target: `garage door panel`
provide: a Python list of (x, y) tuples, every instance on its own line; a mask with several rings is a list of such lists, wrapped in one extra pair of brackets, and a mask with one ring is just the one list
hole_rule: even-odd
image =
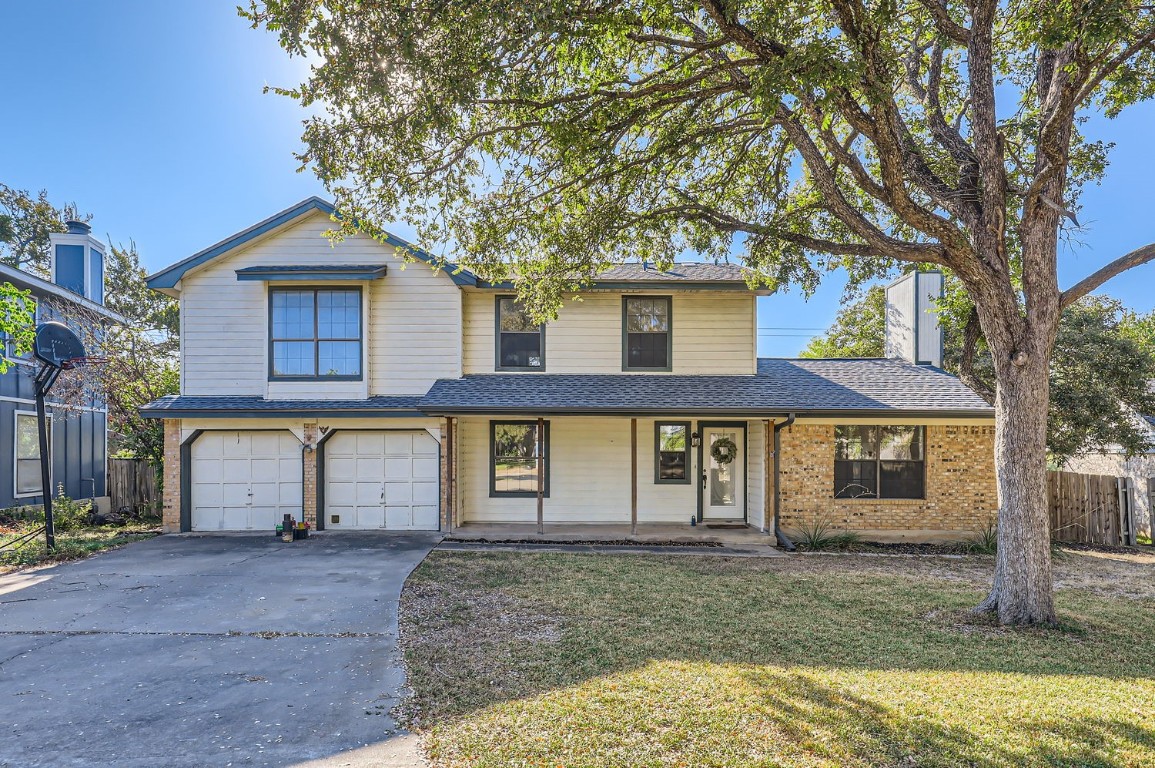
[(357, 476), (357, 463), (355, 458), (343, 456), (330, 456), (326, 455), (326, 480), (341, 481), (355, 480)]
[(253, 476), (253, 459), (246, 457), (244, 458), (227, 458), (220, 460), (220, 477), (223, 482), (241, 482), (248, 483)]
[(439, 478), (439, 463), (437, 457), (432, 458), (414, 458), (412, 472), (414, 477), (419, 478)]
[(439, 451), (439, 442), (427, 433), (422, 432), (416, 435), (413, 442), (413, 454), (419, 456), (433, 456), (435, 461)]
[(412, 499), (412, 495), (411, 484), (407, 482), (387, 482), (385, 485), (385, 501), (386, 505), (397, 505), (401, 504), (408, 505)]
[(198, 482), (204, 482), (209, 483), (221, 481), (221, 463), (219, 459), (213, 458), (194, 458), (190, 466), (191, 476)]
[(418, 530), (433, 530), (438, 527), (439, 509), (436, 505), (433, 506), (414, 506), (412, 516), (412, 528)]
[(413, 483), (413, 494), (412, 501), (414, 504), (437, 505), (439, 501), (439, 487), (437, 483), (429, 482)]
[[(437, 442), (424, 431), (350, 431), (336, 433), (325, 443), (326, 468), (325, 473), (326, 525), (335, 528), (438, 529), (439, 471)], [(339, 517), (339, 523), (332, 522), (333, 514)], [(422, 507), (414, 513), (417, 500)], [(356, 475), (350, 476), (350, 467)]]
[(354, 496), (356, 504), (360, 506), (379, 505), (381, 500), (382, 490), (381, 483), (371, 481), (369, 482), (357, 482), (353, 484), (355, 487), (355, 494)]
[(252, 441), (247, 433), (239, 433), (231, 432), (218, 438), (220, 442), (220, 448), (216, 455), (228, 457), (234, 457), (247, 458), (251, 456), (253, 452)]
[(403, 457), (386, 457), (384, 460), (384, 470), (383, 477), (390, 479), (407, 480), (411, 477), (412, 467), (412, 458), (408, 456)]

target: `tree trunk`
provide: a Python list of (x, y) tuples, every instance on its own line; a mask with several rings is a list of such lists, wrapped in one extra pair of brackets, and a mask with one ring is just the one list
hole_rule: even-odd
[(982, 612), (997, 612), (1000, 624), (1055, 624), (1053, 597), (1049, 521), (1046, 491), (1046, 436), (1049, 390), (1048, 366), (1045, 355), (1030, 355), (1022, 366), (1008, 361), (999, 367), (997, 395), (995, 401), (996, 423), (995, 457), (999, 503), (998, 536), (995, 577), (990, 595), (974, 610)]

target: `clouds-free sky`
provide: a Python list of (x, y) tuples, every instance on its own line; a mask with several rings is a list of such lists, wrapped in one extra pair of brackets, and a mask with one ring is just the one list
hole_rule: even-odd
[[(55, 203), (73, 202), (93, 216), (94, 234), (119, 242), (135, 241), (147, 269), (154, 272), (313, 194), (326, 194), (311, 172), (297, 173), (303, 110), (289, 99), (261, 92), (265, 85), (296, 85), (308, 69), (303, 60), (290, 60), (271, 35), (253, 30), (236, 13), (236, 0), (38, 0), (31, 2), (0, 0), (0, 70), (5, 74), (0, 122), (0, 183), (35, 190), (47, 188)], [(1061, 285), (1069, 285), (1118, 255), (1155, 239), (1155, 104), (1137, 106), (1114, 121), (1094, 117), (1083, 129), (1090, 136), (1116, 142), (1106, 180), (1084, 192), (1084, 229), (1061, 255)], [(830, 323), (841, 302), (842, 282), (835, 273), (809, 301), (796, 292), (761, 299), (759, 353), (764, 356), (794, 356), (809, 337)], [(1148, 265), (1113, 279), (1102, 289), (1140, 311), (1155, 310), (1155, 265)], [(405, 226), (390, 227), (403, 238), (412, 234)]]

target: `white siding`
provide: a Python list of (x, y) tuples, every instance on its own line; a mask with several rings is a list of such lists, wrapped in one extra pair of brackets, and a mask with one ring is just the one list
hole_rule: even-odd
[[(544, 500), (545, 523), (630, 523), (630, 418), (556, 417), (550, 419), (550, 496)], [(528, 523), (536, 521), (536, 498), (490, 497), (490, 418), (463, 418), (458, 420), (458, 490), (464, 522), (505, 522)], [(655, 421), (688, 421), (675, 415), (658, 419), (638, 419), (638, 523), (667, 523), (688, 524), (697, 511), (699, 467), (698, 450), (692, 447), (689, 484), (655, 484)], [(763, 448), (761, 422), (749, 421), (747, 441), (747, 514), (752, 525), (761, 524)], [(698, 422), (691, 420), (691, 431), (698, 431)]]
[[(285, 397), (361, 398), (367, 395), (423, 395), (435, 378), (460, 376), (460, 292), (447, 274), (434, 272), (424, 264), (403, 265), (390, 248), (364, 236), (352, 236), (333, 246), (322, 234), (333, 225), (325, 215), (318, 212), (185, 276), (180, 283), (181, 296), (183, 365), (183, 395), (239, 395)], [(252, 266), (350, 264), (388, 264), (387, 277), (365, 283), (366, 343), (366, 378), (361, 382), (267, 382), (267, 344), (268, 326), (267, 285), (259, 281), (237, 281), (235, 270)]]
[[(657, 291), (638, 295), (672, 295), (673, 374), (753, 374), (756, 366), (755, 295), (743, 292), (709, 291), (674, 293)], [(578, 300), (568, 297), (559, 314), (546, 328), (546, 373), (622, 373), (622, 292), (586, 292)], [(463, 345), (465, 373), (495, 373), (495, 304), (497, 293), (468, 290), (463, 292), (464, 308)]]

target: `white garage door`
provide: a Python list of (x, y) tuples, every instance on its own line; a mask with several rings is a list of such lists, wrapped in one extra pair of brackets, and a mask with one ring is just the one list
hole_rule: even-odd
[(439, 443), (426, 431), (340, 431), (325, 443), (325, 527), (332, 530), (349, 529), (437, 530), (438, 526), (439, 496)]
[(299, 520), (302, 516), (302, 445), (289, 431), (210, 431), (200, 435), (191, 447), (191, 523), (193, 531), (258, 530), (272, 531), (286, 513)]

